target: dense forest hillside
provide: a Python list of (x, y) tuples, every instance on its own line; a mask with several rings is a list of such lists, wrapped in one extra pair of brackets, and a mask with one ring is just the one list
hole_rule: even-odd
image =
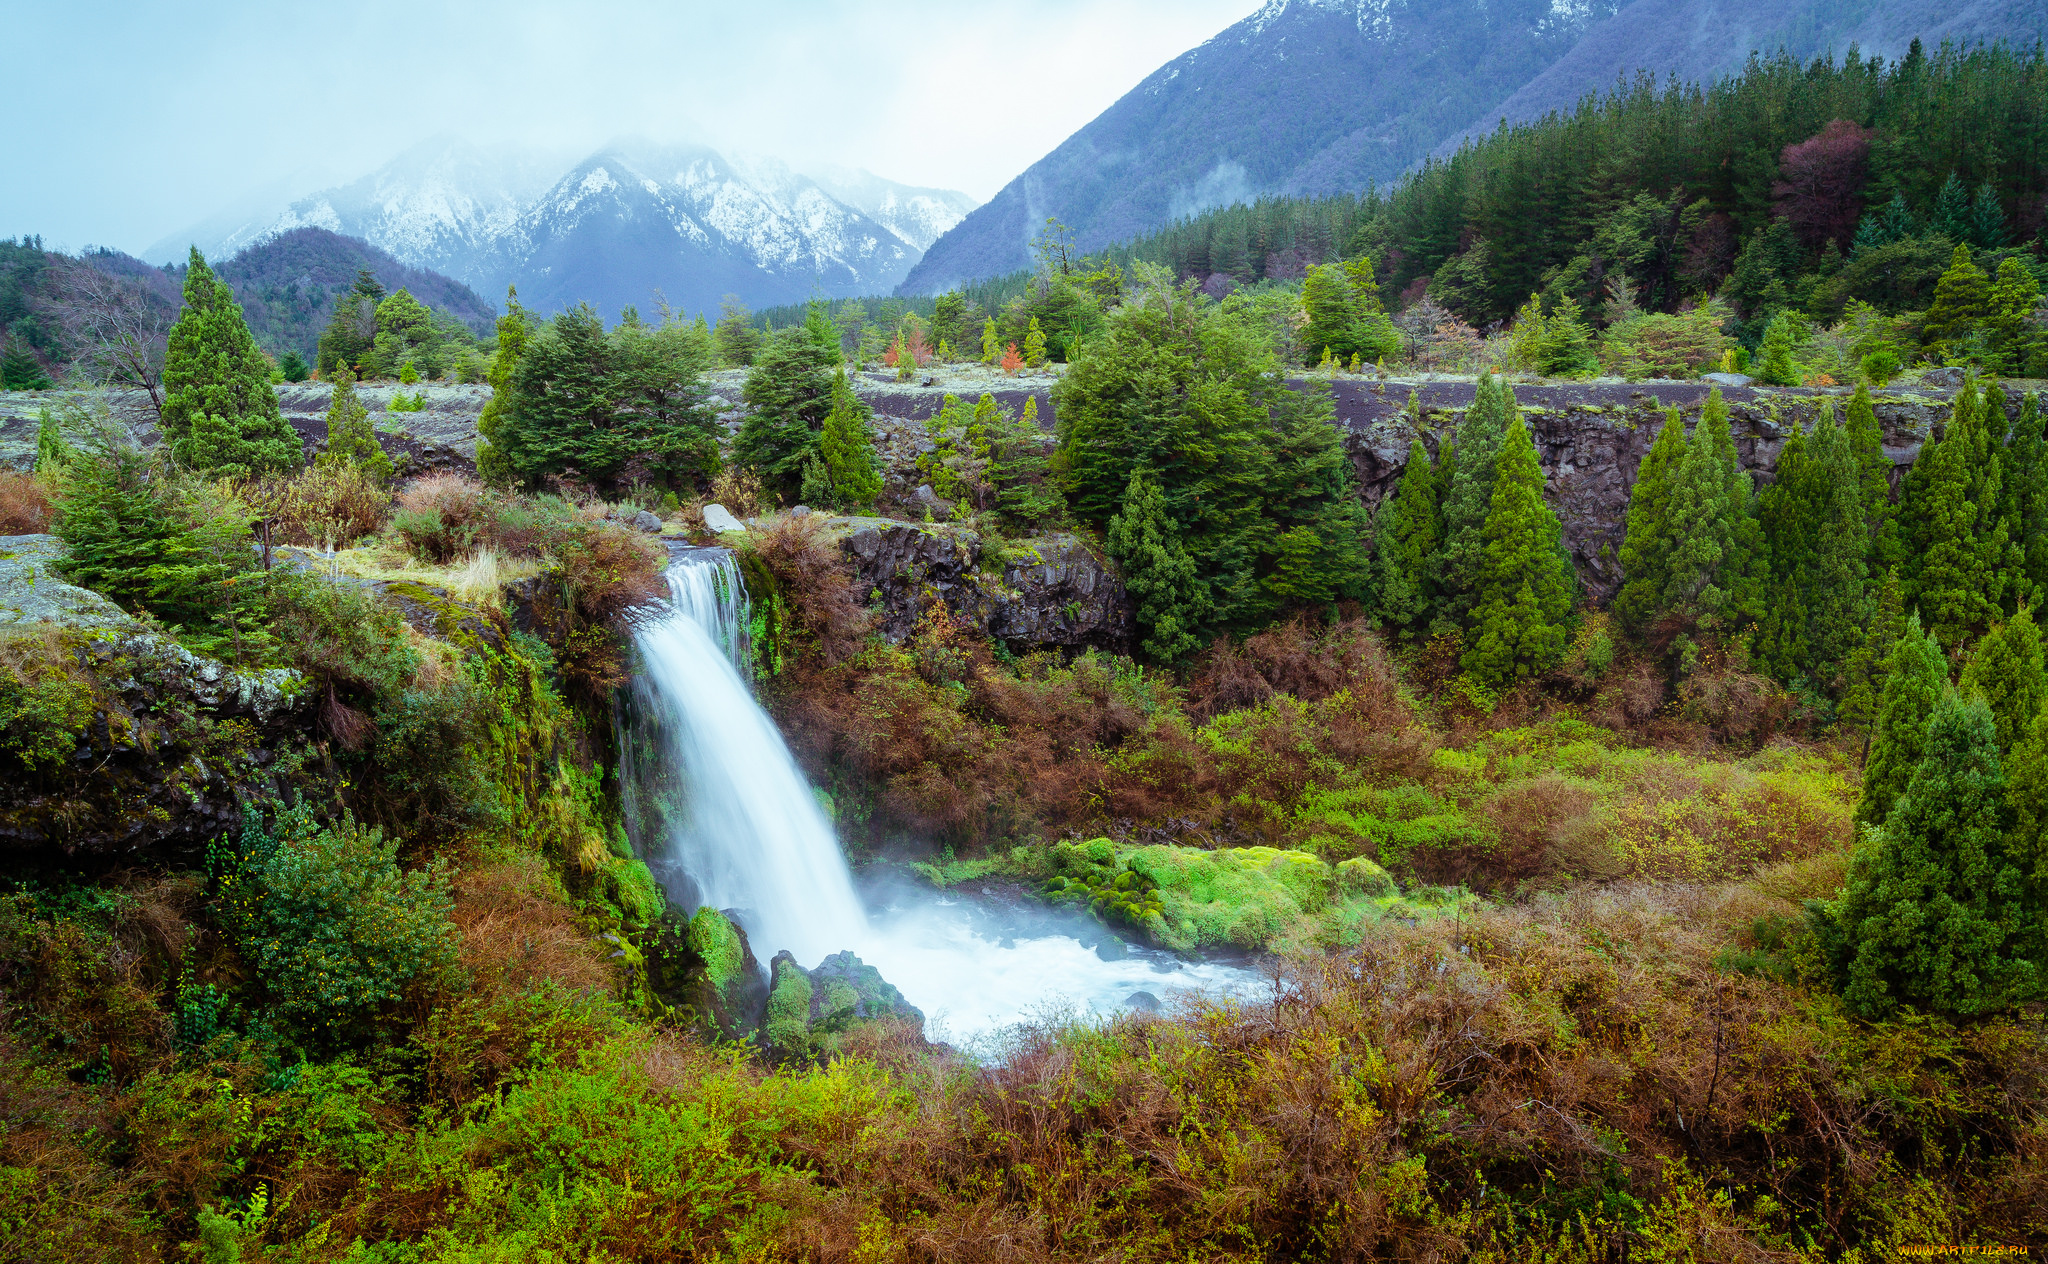
[(930, 293), (1026, 267), (1029, 242), (1050, 215), (1064, 222), (1085, 251), (1136, 237), (1204, 208), (1272, 196), (1354, 195), (1395, 180), (1431, 151), (1446, 154), (1463, 138), (1567, 108), (1639, 72), (1705, 83), (1740, 71), (1749, 55), (1843, 56), (1860, 41), (1863, 55), (1904, 56), (1911, 41), (2008, 42), (2024, 48), (2048, 33), (2041, 8), (1983, 0), (1959, 7), (1867, 0), (1807, 0), (1777, 5), (1735, 0), (1675, 8), (1664, 0), (1641, 0), (1623, 7), (1362, 5), (1351, 0), (1276, 2), (1169, 64), (1025, 172), (933, 246), (898, 292)]

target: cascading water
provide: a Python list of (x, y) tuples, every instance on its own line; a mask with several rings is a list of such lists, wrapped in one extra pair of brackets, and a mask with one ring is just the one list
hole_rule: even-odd
[(989, 939), (976, 910), (960, 902), (920, 893), (869, 916), (864, 910), (832, 828), (770, 719), (754, 701), (747, 681), (749, 612), (743, 581), (729, 551), (695, 548), (678, 555), (667, 574), (671, 598), (666, 608), (648, 612), (635, 630), (642, 670), (620, 724), (627, 818), (634, 840), (679, 905), (706, 904), (737, 913), (760, 960), (786, 948), (805, 966), (841, 949), (855, 951), (955, 1038), (975, 1038), (1060, 999), (1107, 1011), (1135, 993), (1194, 988), (1239, 992), (1253, 983), (1247, 972), (1226, 966), (1188, 964), (1156, 951), (1097, 952), (1070, 934), (1016, 928)]

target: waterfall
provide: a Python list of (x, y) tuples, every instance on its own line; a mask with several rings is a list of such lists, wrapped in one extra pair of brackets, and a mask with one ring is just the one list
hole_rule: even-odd
[(634, 633), (641, 664), (630, 716), (621, 718), (629, 825), (659, 870), (679, 870), (695, 888), (697, 902), (738, 912), (761, 961), (785, 947), (808, 965), (865, 940), (868, 927), (833, 830), (769, 717), (757, 706), (749, 687), (748, 605), (743, 581), (730, 551), (702, 548), (681, 554), (667, 572), (671, 601), (640, 620)]
[(736, 912), (760, 961), (785, 948), (807, 967), (842, 949), (855, 951), (933, 1019), (932, 1028), (952, 1039), (979, 1039), (1050, 1005), (1078, 1003), (1101, 1013), (1190, 988), (1238, 994), (1258, 985), (1244, 970), (1214, 963), (1187, 963), (1161, 951), (1124, 946), (1076, 911), (1011, 909), (994, 914), (956, 896), (902, 887), (883, 899), (872, 925), (856, 893), (833, 830), (776, 729), (749, 692), (749, 604), (737, 565), (728, 550), (707, 548), (681, 551), (667, 573), (671, 600), (639, 617), (634, 632), (641, 670), (616, 714), (627, 825), (640, 853), (685, 912), (704, 904)]

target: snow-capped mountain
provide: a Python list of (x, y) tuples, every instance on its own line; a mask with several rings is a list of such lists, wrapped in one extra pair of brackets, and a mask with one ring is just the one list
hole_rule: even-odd
[(416, 147), (367, 177), (300, 199), (272, 216), (259, 233), (237, 220), (236, 242), (201, 240), (208, 255), (308, 225), (362, 238), (410, 265), (447, 274), (494, 298), (515, 284), (524, 303), (545, 310), (588, 301), (612, 316), (629, 304), (649, 311), (658, 298), (683, 311), (715, 311), (726, 293), (757, 307), (826, 296), (888, 292), (904, 278), (928, 245), (976, 205), (962, 193), (900, 185), (863, 171), (832, 170), (815, 179), (769, 157), (722, 154), (708, 146), (619, 141), (567, 167), (558, 157), (510, 147), (492, 149), (438, 139)]

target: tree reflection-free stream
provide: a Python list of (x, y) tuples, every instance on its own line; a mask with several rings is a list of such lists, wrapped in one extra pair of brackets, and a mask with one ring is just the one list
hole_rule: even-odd
[(1045, 919), (1006, 924), (979, 907), (906, 887), (871, 911), (863, 906), (828, 819), (769, 718), (754, 701), (745, 674), (749, 611), (738, 568), (725, 549), (702, 549), (682, 554), (667, 571), (672, 601), (642, 618), (635, 634), (642, 669), (620, 724), (628, 828), (677, 904), (735, 910), (761, 962), (785, 948), (806, 968), (848, 948), (875, 967), (951, 1039), (972, 1039), (1064, 1001), (1086, 1010), (1113, 1011), (1140, 990), (1163, 999), (1178, 989), (1237, 992), (1254, 984), (1252, 974), (1230, 966), (1190, 963), (1148, 949), (1102, 955)]

